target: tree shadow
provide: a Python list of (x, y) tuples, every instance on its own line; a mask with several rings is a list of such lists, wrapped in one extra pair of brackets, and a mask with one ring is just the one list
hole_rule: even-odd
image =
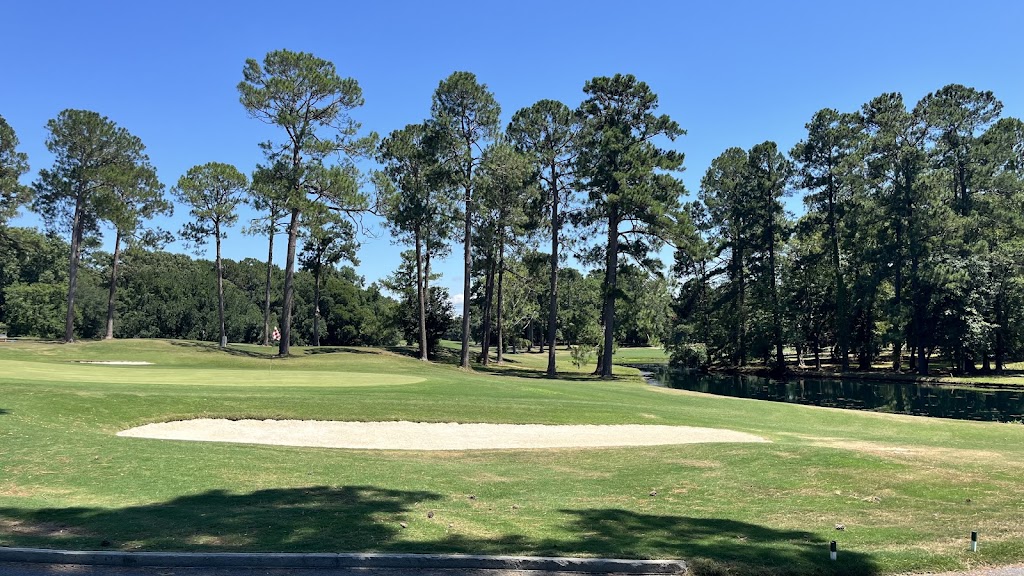
[[(779, 529), (727, 519), (645, 514), (615, 508), (569, 509), (551, 511), (560, 515), (563, 535), (542, 537), (508, 532), (494, 537), (461, 535), (444, 512), (446, 497), (432, 492), (391, 490), (371, 486), (317, 487), (270, 489), (240, 495), (217, 490), (147, 505), (122, 508), (58, 508), (40, 509), (0, 508), (1, 545), (50, 548), (95, 549), (108, 546), (116, 549), (217, 551), (362, 552), (513, 554), (544, 556), (590, 556), (632, 558), (676, 558), (688, 561), (693, 575), (731, 574), (740, 576), (850, 574), (869, 576), (880, 573), (876, 562), (867, 554), (840, 550), (839, 562), (828, 560), (828, 542), (809, 532)], [(437, 525), (419, 530), (413, 538), (401, 537), (404, 527), (427, 522)], [(498, 517), (514, 512), (493, 512), (498, 525), (509, 526), (507, 519)], [(431, 518), (424, 512), (434, 506), (440, 510)]]
[(6, 415), (10, 414), (10, 411), (8, 409), (4, 409), (0, 408), (0, 415)]
[(98, 549), (104, 547), (156, 550), (337, 552), (386, 548), (402, 528), (399, 523), (417, 503), (440, 500), (441, 496), (432, 492), (391, 490), (368, 486), (311, 486), (302, 488), (270, 489), (244, 494), (215, 490), (147, 505), (111, 509), (78, 507), (37, 509), (0, 508), (0, 524), (10, 545), (52, 548)]
[(226, 348), (220, 348), (216, 343), (206, 342), (171, 340), (170, 345), (207, 352), (220, 353), (233, 356), (263, 359), (274, 359), (279, 357), (274, 353), (265, 353), (231, 347), (230, 345)]
[(339, 346), (323, 346), (321, 347), (316, 347), (306, 348), (303, 353), (306, 355), (331, 354), (342, 353), (377, 355), (380, 353), (375, 350), (355, 347)]
[[(504, 356), (502, 365), (497, 364), (493, 356), (489, 365), (485, 366), (478, 362), (480, 352), (473, 349), (471, 359), (471, 369), (476, 372), (488, 375), (579, 382), (591, 382), (603, 380), (598, 376), (587, 373), (565, 372), (559, 372), (555, 378), (548, 378), (546, 370), (530, 368), (521, 365), (521, 361), (513, 357), (527, 352)], [(460, 366), (461, 358), (459, 352), (442, 348), (438, 353), (437, 357), (431, 358), (432, 363), (445, 366), (456, 367)], [(407, 346), (394, 346), (386, 348), (390, 352), (412, 358), (418, 358), (418, 351), (415, 347)], [(620, 378), (614, 377), (609, 380), (619, 380)]]
[(631, 556), (641, 550), (649, 550), (655, 555), (697, 560), (696, 573), (759, 574), (847, 574), (870, 575), (879, 573), (879, 568), (870, 556), (856, 552), (842, 551), (841, 562), (830, 562), (828, 552), (829, 542), (809, 532), (777, 529), (755, 524), (726, 519), (644, 514), (618, 509), (561, 510), (572, 519), (567, 526), (581, 537), (572, 543), (577, 554), (595, 555), (617, 550)]
[[(572, 373), (560, 372), (553, 378), (549, 378), (545, 370), (534, 369), (518, 367), (508, 367), (504, 368), (487, 366), (475, 366), (474, 369), (480, 372), (496, 376), (508, 376), (521, 378), (540, 379), (564, 381), (581, 382), (585, 381), (592, 382), (602, 381), (602, 377), (589, 373)], [(613, 376), (610, 380), (619, 380), (620, 378)]]

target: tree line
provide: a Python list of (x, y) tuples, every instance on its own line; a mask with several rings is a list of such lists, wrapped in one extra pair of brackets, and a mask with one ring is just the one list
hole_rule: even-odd
[[(279, 354), (298, 343), (318, 344), (333, 328), (324, 302), (342, 279), (367, 294), (379, 286), (364, 287), (344, 264), (354, 262), (363, 213), (379, 214), (397, 242), (407, 246), (398, 269), (381, 284), (399, 297), (383, 317), (428, 361), (443, 336), (461, 338), (460, 366), (471, 366), (470, 341), (482, 343), (477, 362), (502, 361), (505, 350), (538, 345), (549, 354), (548, 374), (555, 375), (555, 344), (571, 343), (579, 361), (596, 349), (598, 374), (610, 376), (616, 345), (667, 343), (678, 361), (740, 365), (756, 359), (782, 370), (792, 348), (799, 358), (829, 356), (847, 370), (851, 355), (863, 369), (889, 349), (898, 370), (906, 352), (914, 369), (926, 374), (930, 357), (941, 351), (963, 372), (979, 364), (999, 370), (1021, 350), (1021, 192), (1024, 133), (1019, 120), (999, 117), (1002, 105), (992, 94), (957, 85), (946, 86), (908, 110), (899, 94), (883, 94), (855, 112), (819, 111), (807, 125), (807, 136), (787, 155), (773, 142), (727, 150), (713, 162), (692, 202), (678, 177), (684, 155), (667, 146), (685, 131), (658, 110), (658, 96), (643, 82), (628, 74), (586, 81), (579, 107), (545, 99), (514, 113), (504, 127), (496, 96), (470, 72), (456, 72), (438, 84), (425, 119), (380, 137), (352, 118), (363, 101), (359, 84), (313, 54), (280, 50), (246, 62), (238, 89), (241, 103), (252, 118), (278, 128), (278, 138), (259, 144), (265, 159), (247, 175), (235, 167), (213, 162), (193, 167), (170, 189), (172, 198), (189, 209), (193, 221), (177, 233), (193, 245), (213, 244), (214, 326), (203, 338), (269, 343), (273, 326), (280, 326)], [(66, 272), (49, 271), (65, 294), (64, 340), (75, 339), (81, 258), (93, 248), (103, 222), (116, 232), (114, 251), (88, 269), (106, 275), (107, 307), (104, 336), (117, 335), (118, 281), (133, 282), (118, 270), (123, 251), (160, 259), (169, 233), (150, 224), (173, 209), (139, 139), (93, 111), (66, 110), (50, 121), (47, 146), (56, 159), (30, 187), (18, 182), (29, 166), (10, 127), (1, 123), (2, 224), (24, 204), (42, 215), (49, 229), (68, 237)], [(257, 330), (238, 337), (239, 317), (228, 296), (237, 287), (219, 248), (243, 201), (261, 213), (245, 230), (268, 239), (262, 290), (246, 292), (248, 305), (259, 309)], [(451, 327), (453, 311), (432, 264), (461, 247), (464, 277), (461, 327)], [(783, 198), (800, 190), (807, 212), (796, 220), (784, 210)], [(282, 271), (272, 265), (276, 235), (285, 236), (286, 264)], [(667, 269), (658, 258), (666, 246), (675, 248), (674, 262)], [(13, 300), (6, 290), (0, 313), (10, 323)], [(362, 174), (356, 162), (369, 157), (380, 169)], [(15, 292), (36, 281), (18, 279)], [(389, 341), (376, 331), (365, 341)]]
[[(819, 110), (806, 125), (806, 135), (787, 155), (771, 141), (746, 149), (730, 148), (715, 159), (702, 179), (699, 198), (686, 206), (695, 227), (676, 252), (674, 270), (684, 282), (675, 306), (679, 321), (674, 339), (679, 354), (694, 362), (719, 361), (741, 366), (754, 358), (780, 369), (786, 365), (783, 347), (794, 347), (800, 364), (807, 353), (819, 367), (823, 353), (848, 371), (853, 357), (859, 369), (871, 368), (884, 349), (891, 352), (891, 369), (928, 374), (931, 358), (941, 355), (955, 372), (1002, 371), (1010, 358), (1020, 358), (1022, 352), (1024, 279), (1024, 123), (1015, 118), (1001, 118), (1002, 104), (992, 93), (954, 84), (929, 94), (910, 108), (899, 93), (882, 94), (855, 111)], [(795, 220), (785, 212), (781, 198), (801, 189), (806, 213)]]

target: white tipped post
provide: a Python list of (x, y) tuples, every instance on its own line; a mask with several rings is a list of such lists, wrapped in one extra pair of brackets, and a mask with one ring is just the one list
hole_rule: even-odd
[(976, 531), (972, 531), (971, 534), (970, 551), (975, 552), (977, 551), (978, 541), (978, 534)]
[(830, 544), (830, 560), (834, 561), (837, 560), (837, 545), (836, 541), (831, 541)]

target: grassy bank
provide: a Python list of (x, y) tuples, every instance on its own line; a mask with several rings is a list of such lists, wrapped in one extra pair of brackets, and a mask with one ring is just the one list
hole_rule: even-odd
[[(685, 558), (707, 573), (866, 574), (960, 568), (975, 563), (1006, 563), (1024, 560), (1024, 426), (924, 419), (714, 397), (645, 386), (631, 369), (616, 367), (620, 380), (600, 381), (562, 362), (563, 379), (541, 378), (547, 355), (519, 354), (485, 373), (422, 363), (398, 353), (368, 349), (298, 349), (294, 358), (272, 359), (267, 348), (240, 345), (224, 353), (206, 344), (156, 341), (127, 341), (72, 344), (16, 343), (0, 345), (0, 545), (98, 549), (104, 542), (117, 549), (444, 552)], [(568, 424), (676, 424), (734, 429), (767, 437), (772, 444), (719, 444), (607, 449), (452, 452), (359, 451), (133, 439), (114, 436), (117, 431), (143, 423), (196, 417), (390, 420)], [(153, 366), (80, 365), (76, 360), (149, 361)], [(977, 555), (966, 551), (970, 530), (980, 531), (982, 544)], [(840, 562), (828, 562), (828, 541), (839, 541)]]

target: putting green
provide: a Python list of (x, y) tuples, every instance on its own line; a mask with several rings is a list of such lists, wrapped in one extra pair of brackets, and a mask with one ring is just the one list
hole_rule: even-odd
[(305, 371), (268, 365), (267, 369), (240, 369), (166, 368), (155, 365), (110, 365), (13, 361), (0, 361), (0, 373), (16, 374), (19, 381), (34, 381), (80, 383), (169, 385), (273, 387), (278, 386), (331, 387), (360, 387), (413, 384), (424, 381), (421, 377), (407, 375), (355, 372), (323, 371)]

